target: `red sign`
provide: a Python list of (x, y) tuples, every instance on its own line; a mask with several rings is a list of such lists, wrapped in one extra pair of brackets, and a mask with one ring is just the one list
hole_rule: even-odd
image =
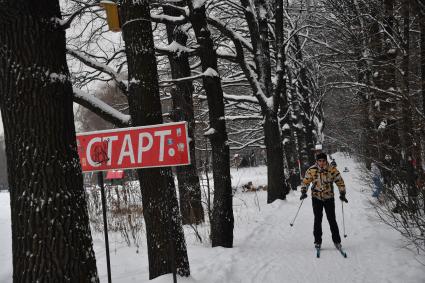
[(189, 148), (186, 122), (171, 123), (156, 125), (90, 132), (77, 134), (77, 141), (78, 151), (83, 172), (96, 171), (102, 171), (116, 169), (123, 169), (172, 166), (190, 164)]
[(110, 170), (112, 171), (107, 171), (107, 174), (105, 179), (107, 180), (122, 179), (124, 178), (124, 171), (122, 170)]

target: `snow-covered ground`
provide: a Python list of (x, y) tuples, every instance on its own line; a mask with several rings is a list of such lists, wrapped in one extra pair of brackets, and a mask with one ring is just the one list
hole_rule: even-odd
[[(185, 226), (185, 231), (192, 276), (188, 278), (178, 278), (178, 282), (232, 282), (259, 282), (263, 283), (286, 282), (425, 282), (425, 266), (418, 261), (424, 262), (424, 258), (416, 256), (410, 251), (404, 248), (405, 243), (399, 233), (380, 223), (369, 203), (370, 189), (362, 185), (361, 177), (354, 161), (338, 153), (335, 158), (339, 168), (349, 167), (350, 172), (341, 172), (346, 182), (348, 203), (344, 207), (347, 237), (342, 243), (348, 254), (348, 258), (343, 258), (333, 246), (326, 217), (323, 222), (323, 250), (319, 259), (315, 257), (312, 232), (313, 216), (310, 197), (304, 202), (294, 226), (289, 225), (297, 210), (299, 203), (299, 192), (291, 192), (286, 201), (277, 201), (270, 205), (266, 205), (266, 191), (243, 193), (239, 189), (234, 198), (235, 229), (234, 234), (234, 249), (211, 248), (208, 242), (208, 225), (199, 226), (199, 232), (205, 241), (201, 244), (196, 238), (192, 228)], [(138, 254), (135, 247), (127, 247), (118, 234), (110, 234), (112, 282), (147, 282), (148, 276), (146, 246), (141, 246)], [(0, 282), (11, 282), (11, 249), (9, 195), (5, 193), (0, 193)], [(255, 186), (266, 184), (266, 171), (263, 167), (232, 170), (232, 181), (234, 186), (241, 186), (251, 180)], [(102, 283), (107, 281), (104, 243), (102, 234), (94, 234), (94, 242), (98, 268)], [(337, 219), (343, 236), (341, 206), (339, 199), (336, 203)], [(152, 281), (157, 283), (172, 282), (172, 275), (164, 275)]]

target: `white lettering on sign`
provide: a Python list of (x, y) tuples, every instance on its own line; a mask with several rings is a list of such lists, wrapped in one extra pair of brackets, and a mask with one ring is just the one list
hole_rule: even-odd
[(187, 129), (187, 122), (178, 122), (176, 123), (153, 125), (130, 128), (117, 129), (84, 133), (77, 134), (78, 153), (80, 157), (83, 172), (132, 168), (148, 168), (170, 166), (177, 166), (190, 164), (190, 157), (188, 148)]
[(124, 157), (128, 156), (129, 158), (130, 156), (130, 161), (133, 165), (135, 162), (134, 157), (133, 148), (130, 135), (128, 134), (127, 133), (124, 137), (123, 143), (121, 149), (118, 161), (118, 165), (121, 165)]
[[(153, 138), (151, 134), (146, 132), (145, 133), (141, 133), (139, 134), (139, 138), (138, 157), (138, 163), (142, 163), (142, 156), (143, 152), (149, 151), (152, 148), (153, 144)], [(147, 145), (143, 146), (143, 142), (144, 138), (147, 138), (148, 142)]]
[(97, 167), (101, 165), (102, 164), (93, 161), (92, 159), (91, 152), (91, 148), (93, 144), (97, 142), (101, 142), (101, 138), (99, 137), (97, 137), (92, 139), (88, 142), (86, 152), (87, 160), (90, 165), (94, 167)]
[(159, 157), (158, 161), (163, 161), (164, 159), (164, 150), (165, 136), (171, 134), (171, 130), (164, 130), (160, 131), (157, 131), (153, 134), (156, 136), (160, 136), (160, 142)]
[(108, 160), (107, 165), (111, 165), (112, 163), (112, 145), (113, 141), (114, 141), (118, 140), (118, 136), (107, 136), (109, 137), (104, 137), (103, 136), (102, 141), (107, 141), (108, 143), (108, 147), (107, 152)]

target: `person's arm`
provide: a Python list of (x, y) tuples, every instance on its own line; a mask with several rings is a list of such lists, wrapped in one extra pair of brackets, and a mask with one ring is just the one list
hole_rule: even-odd
[(303, 180), (302, 181), (301, 186), (301, 190), (302, 196), (301, 194), (300, 200), (301, 200), (307, 197), (307, 188), (309, 184), (313, 181), (313, 176), (311, 170), (312, 169), (308, 169), (305, 174), (305, 176)]
[(348, 203), (348, 201), (346, 198), (346, 189), (344, 181), (340, 173), (337, 168), (333, 168), (333, 170), (332, 175), (334, 176), (333, 180), (337, 186), (339, 190), (340, 196), (340, 200), (345, 202)]

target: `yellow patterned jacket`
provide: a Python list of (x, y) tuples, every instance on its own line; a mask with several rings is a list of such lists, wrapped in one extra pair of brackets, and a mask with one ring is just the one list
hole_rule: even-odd
[(316, 163), (308, 169), (303, 180), (302, 185), (301, 192), (307, 192), (307, 188), (310, 183), (312, 184), (312, 196), (318, 199), (323, 200), (329, 199), (334, 197), (334, 195), (332, 183), (334, 182), (338, 187), (340, 194), (345, 192), (345, 185), (340, 173), (335, 166), (326, 165), (322, 170)]

